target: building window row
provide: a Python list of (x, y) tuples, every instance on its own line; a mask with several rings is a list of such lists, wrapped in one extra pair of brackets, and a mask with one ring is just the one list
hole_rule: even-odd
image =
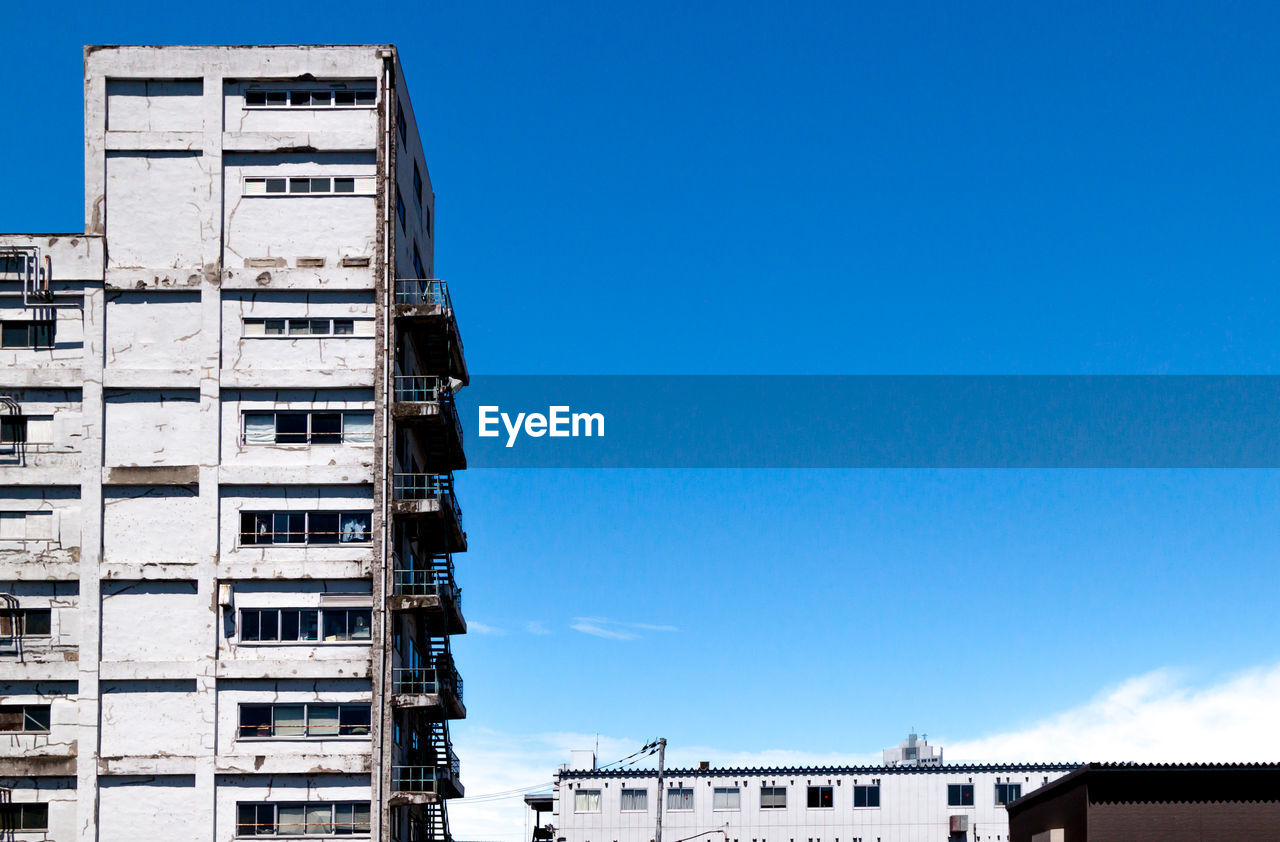
[(243, 320), (243, 336), (247, 338), (273, 337), (286, 338), (363, 337), (371, 337), (375, 335), (375, 320), (371, 318), (347, 318), (333, 319), (309, 318), (247, 318)]
[(306, 703), (302, 704), (240, 704), (239, 709), (240, 722), (238, 734), (240, 738), (315, 738), (369, 736), (370, 732), (370, 703)]
[(368, 834), (370, 824), (370, 804), (366, 802), (239, 803), (237, 804), (237, 836), (327, 836)]
[(292, 177), (245, 177), (243, 181), (243, 195), (248, 196), (276, 195), (281, 196), (324, 195), (360, 195), (371, 196), (376, 194), (376, 176), (294, 176)]
[(51, 609), (12, 609), (0, 610), (0, 639), (23, 637), (51, 637)]
[(371, 539), (371, 511), (302, 511), (283, 512), (241, 512), (241, 545), (321, 545), (369, 543)]
[(291, 444), (371, 444), (373, 440), (373, 413), (369, 411), (280, 411), (276, 412), (245, 412), (243, 442), (248, 445)]
[[(712, 792), (712, 809), (718, 811), (737, 811), (741, 809), (741, 790), (737, 787), (715, 787)], [(853, 804), (854, 808), (877, 808), (881, 806), (880, 784), (852, 786)], [(834, 809), (834, 786), (808, 786), (806, 793), (806, 808), (811, 809)], [(666, 810), (690, 810), (694, 809), (694, 788), (674, 787), (666, 790)], [(760, 786), (760, 809), (785, 809), (787, 805), (787, 786)], [(947, 784), (947, 805), (953, 807), (974, 806), (974, 784)], [(623, 788), (621, 792), (621, 810), (629, 812), (648, 810), (647, 790)], [(575, 790), (575, 812), (600, 812), (600, 790)], [(996, 783), (993, 802), (998, 806), (1004, 805), (1022, 796), (1022, 785), (1013, 783)]]
[(364, 108), (373, 107), (376, 103), (376, 90), (372, 88), (304, 89), (254, 89), (244, 91), (244, 104), (246, 108), (278, 108), (282, 107), (297, 108)]
[(50, 704), (38, 704), (36, 705), (0, 705), (0, 733), (47, 733), (50, 729)]
[(371, 639), (371, 609), (311, 608), (292, 609), (264, 608), (246, 608), (240, 610), (239, 639), (241, 643), (293, 643), (297, 642), (332, 643), (367, 642)]
[(51, 348), (55, 345), (56, 327), (56, 320), (5, 320), (0, 325), (0, 348)]

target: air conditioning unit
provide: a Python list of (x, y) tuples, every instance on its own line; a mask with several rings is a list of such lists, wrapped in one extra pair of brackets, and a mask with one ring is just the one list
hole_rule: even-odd
[(952, 815), (949, 819), (949, 832), (953, 834), (956, 833), (967, 833), (969, 830), (969, 815)]

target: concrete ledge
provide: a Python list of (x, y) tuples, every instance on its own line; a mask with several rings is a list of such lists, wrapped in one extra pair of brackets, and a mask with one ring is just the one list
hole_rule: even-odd
[[(255, 291), (274, 290), (337, 291), (341, 290), (372, 291), (376, 288), (376, 276), (371, 254), (370, 267), (346, 267), (335, 265), (323, 268), (294, 268), (270, 267), (264, 268), (230, 267), (223, 270), (221, 286), (223, 290), (248, 290)], [(332, 263), (338, 264), (336, 257)]]
[(199, 465), (181, 465), (179, 466), (125, 466), (105, 467), (102, 472), (102, 482), (106, 485), (196, 485), (199, 480)]
[(127, 581), (144, 580), (181, 580), (188, 581), (197, 579), (197, 562), (104, 562), (99, 567), (102, 580), (123, 580)]
[(176, 268), (124, 267), (109, 267), (105, 270), (104, 288), (110, 291), (126, 291), (130, 290), (163, 291), (168, 290), (190, 292), (199, 290), (204, 279), (203, 266)]
[(29, 562), (20, 559), (6, 558), (0, 562), (0, 581), (75, 581), (79, 579), (79, 559), (51, 560), (43, 559), (41, 554), (23, 553), (22, 555), (29, 556)]
[(186, 680), (191, 680), (209, 674), (211, 665), (210, 661), (132, 661), (101, 661), (99, 665), (99, 678), (104, 681)]
[(315, 465), (298, 467), (274, 465), (224, 465), (218, 468), (218, 483), (230, 485), (314, 485), (373, 484), (373, 464), (360, 465)]
[[(4, 655), (0, 661), (0, 681), (6, 682), (19, 681), (79, 681), (79, 664), (76, 660), (56, 661), (36, 661), (32, 660), (22, 661), (13, 660), (13, 655)], [(78, 656), (78, 652), (60, 653)]]
[(279, 579), (355, 579), (366, 578), (371, 575), (373, 552), (369, 551), (370, 560), (311, 560), (240, 562), (229, 563), (220, 560), (217, 569), (217, 577), (221, 580), (243, 580), (267, 577)]
[(218, 660), (217, 673), (218, 678), (241, 679), (266, 679), (295, 678), (309, 679), (332, 678), (370, 678), (372, 673), (372, 656), (361, 659), (340, 659), (307, 661), (289, 660)]
[(202, 132), (159, 132), (155, 131), (139, 132), (112, 131), (108, 129), (105, 133), (105, 150), (110, 151), (184, 151), (201, 152), (204, 137)]
[(198, 758), (187, 756), (144, 755), (140, 756), (129, 756), (109, 756), (99, 757), (97, 762), (98, 774), (103, 776), (162, 775), (195, 775)]
[(103, 372), (103, 388), (156, 389), (183, 389), (198, 390), (200, 385), (200, 372), (193, 369), (148, 369), (106, 368)]
[(60, 366), (55, 363), (46, 368), (0, 367), (0, 386), (7, 389), (24, 388), (50, 389), (59, 387), (80, 389), (85, 385), (82, 366)]
[(259, 389), (293, 389), (372, 388), (375, 382), (374, 369), (335, 369), (221, 369), (220, 382), (222, 388)]
[(274, 775), (349, 774), (367, 773), (372, 771), (371, 757), (368, 753), (358, 754), (268, 754), (264, 755), (238, 754), (221, 755), (215, 758), (215, 772), (229, 774), (270, 774)]
[(17, 778), (58, 776), (76, 776), (77, 768), (76, 746), (74, 741), (61, 756), (41, 755), (18, 758), (0, 758), (0, 778)]
[(224, 152), (365, 151), (373, 153), (377, 151), (378, 129), (374, 111), (369, 109), (371, 124), (368, 131), (326, 132), (224, 132), (222, 138)]
[(82, 469), (70, 466), (7, 466), (0, 466), (0, 485), (13, 486), (79, 486), (81, 483)]

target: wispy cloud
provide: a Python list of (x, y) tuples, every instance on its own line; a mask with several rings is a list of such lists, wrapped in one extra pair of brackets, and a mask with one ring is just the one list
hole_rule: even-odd
[[(1160, 670), (1141, 675), (1105, 690), (1084, 705), (1047, 715), (1024, 727), (976, 738), (931, 736), (931, 741), (943, 746), (947, 762), (970, 761), (1272, 761), (1280, 752), (1280, 719), (1274, 716), (1275, 699), (1280, 697), (1280, 662), (1196, 686), (1174, 670)], [(628, 756), (651, 737), (626, 738), (570, 732), (512, 735), (478, 727), (463, 720), (454, 730), (468, 794), (481, 795), (549, 783), (557, 767), (568, 760), (570, 750), (598, 747), (601, 764)], [(895, 730), (867, 753), (811, 752), (777, 749), (751, 751), (673, 744), (666, 755), (670, 767), (688, 767), (706, 759), (719, 766), (878, 764), (882, 747), (895, 743), (900, 736)], [(456, 838), (524, 842), (531, 834), (529, 811), (518, 796), (473, 802), (466, 799), (450, 803), (451, 825)], [(579, 618), (579, 623), (599, 625), (598, 618)]]
[(498, 627), (475, 621), (468, 621), (467, 626), (468, 631), (483, 635), (493, 635), (498, 636), (505, 635), (506, 631)]
[(525, 631), (530, 634), (542, 636), (552, 634), (547, 627), (542, 621), (530, 621), (525, 624)]
[(601, 617), (576, 617), (570, 628), (585, 634), (605, 639), (626, 641), (636, 639), (642, 636), (641, 632), (677, 632), (677, 628), (673, 626), (623, 622)]

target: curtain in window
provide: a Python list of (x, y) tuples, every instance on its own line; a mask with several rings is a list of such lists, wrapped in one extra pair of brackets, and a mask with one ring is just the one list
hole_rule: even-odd
[(306, 834), (329, 835), (334, 833), (332, 818), (333, 805), (329, 804), (313, 804), (307, 805), (306, 818)]
[(627, 790), (625, 789), (621, 791), (621, 810), (628, 811), (642, 811), (647, 810), (647, 790)]
[(599, 790), (580, 790), (575, 792), (575, 812), (590, 813), (596, 813), (600, 812), (601, 806), (601, 794)]
[(334, 705), (321, 705), (311, 704), (308, 709), (308, 736), (336, 736), (338, 732), (338, 707)]
[(251, 414), (245, 413), (245, 438), (246, 444), (255, 445), (271, 444), (275, 443), (275, 427), (274, 414), (268, 413), (257, 413)]
[(277, 705), (274, 709), (274, 735), (278, 737), (295, 736), (303, 736), (306, 732), (304, 713), (304, 705)]
[(344, 412), (343, 417), (343, 437), (345, 442), (350, 443), (367, 444), (373, 442), (373, 412)]
[(370, 540), (370, 515), (362, 513), (346, 513), (341, 516), (341, 539), (342, 543), (355, 542), (365, 542)]
[(278, 806), (277, 819), (277, 828), (276, 832), (282, 835), (303, 835), (307, 829), (305, 814), (305, 804), (283, 804)]

